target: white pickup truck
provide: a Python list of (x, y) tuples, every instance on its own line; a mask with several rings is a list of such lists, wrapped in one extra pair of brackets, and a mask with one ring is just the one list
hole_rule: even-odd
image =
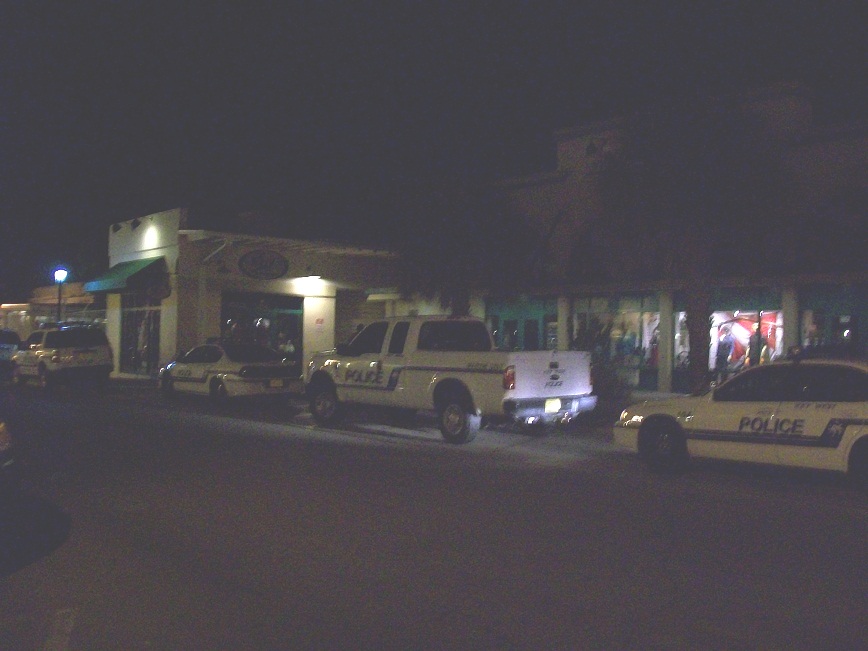
[(597, 398), (592, 393), (589, 353), (570, 351), (509, 352), (496, 350), (491, 336), (484, 322), (478, 319), (428, 316), (384, 319), (369, 324), (348, 343), (315, 355), (310, 359), (305, 377), (305, 387), (312, 414), (318, 425), (332, 425), (342, 417), (345, 404), (363, 404), (411, 410), (437, 411), (443, 439), (454, 444), (472, 441), (483, 422), (512, 421), (527, 425), (540, 425), (569, 421), (581, 412), (593, 410)]

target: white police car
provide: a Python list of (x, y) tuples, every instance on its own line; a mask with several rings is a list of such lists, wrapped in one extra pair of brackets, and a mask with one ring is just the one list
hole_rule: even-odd
[(683, 468), (691, 456), (848, 472), (862, 486), (868, 485), (868, 362), (811, 360), (775, 362), (744, 371), (704, 395), (646, 402), (628, 407), (612, 430), (616, 447), (634, 451), (653, 468), (664, 470)]
[(207, 344), (195, 347), (159, 371), (160, 386), (164, 393), (181, 392), (208, 395), (216, 399), (240, 396), (287, 394), (299, 386), (300, 372), (299, 365), (285, 358), (275, 350), (258, 344), (226, 343), (222, 344)]

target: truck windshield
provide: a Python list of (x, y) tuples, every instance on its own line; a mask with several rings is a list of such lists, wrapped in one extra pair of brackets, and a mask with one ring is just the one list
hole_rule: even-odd
[(491, 350), (491, 340), (484, 323), (476, 321), (429, 321), (421, 325), (418, 346), (419, 350), (464, 352), (485, 351)]

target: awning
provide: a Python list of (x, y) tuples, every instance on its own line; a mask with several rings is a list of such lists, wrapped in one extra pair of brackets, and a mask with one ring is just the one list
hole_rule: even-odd
[(111, 267), (105, 274), (84, 284), (84, 291), (91, 293), (110, 292), (117, 292), (127, 290), (143, 290), (158, 284), (163, 284), (167, 279), (168, 269), (164, 256), (141, 259), (119, 263)]

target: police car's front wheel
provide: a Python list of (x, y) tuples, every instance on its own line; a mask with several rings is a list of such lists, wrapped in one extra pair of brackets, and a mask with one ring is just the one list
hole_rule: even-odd
[(639, 454), (652, 470), (660, 472), (679, 472), (686, 468), (688, 460), (685, 436), (677, 424), (664, 420), (649, 419), (642, 427), (639, 436)]

